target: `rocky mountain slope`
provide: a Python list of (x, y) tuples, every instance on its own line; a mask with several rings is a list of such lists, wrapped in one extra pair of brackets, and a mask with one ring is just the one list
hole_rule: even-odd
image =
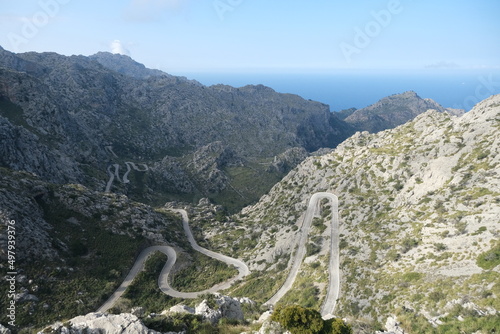
[[(291, 149), (300, 148), (310, 153), (322, 147), (334, 147), (353, 132), (348, 125), (335, 117), (323, 103), (305, 100), (295, 95), (277, 93), (270, 88), (259, 85), (237, 88), (221, 85), (206, 87), (197, 82), (148, 69), (125, 56), (102, 53), (90, 57), (78, 56), (67, 57), (52, 53), (34, 53), (14, 54), (2, 49), (0, 53), (0, 133), (2, 141), (0, 166), (35, 173), (45, 180), (57, 183), (79, 183), (96, 190), (104, 190), (108, 178), (107, 167), (111, 164), (122, 164), (126, 162), (143, 163), (150, 167), (146, 173), (130, 176), (137, 178), (128, 184), (114, 184), (112, 191), (126, 194), (141, 201), (161, 203), (170, 198), (198, 199), (202, 197), (209, 197), (222, 203), (228, 197), (239, 198), (237, 205), (254, 201), (283, 176), (282, 170), (271, 168), (275, 158)], [(213, 156), (218, 156), (214, 165)], [(198, 173), (200, 169), (207, 173)]]
[[(16, 222), (17, 310), (19, 326), (31, 327), (95, 310), (121, 282), (139, 251), (151, 244), (172, 244), (182, 255), (178, 270), (197, 284), (204, 278), (191, 273), (220, 267), (193, 254), (183, 232), (180, 218), (162, 206), (169, 200), (172, 208), (188, 206), (198, 241), (208, 248), (245, 259), (254, 273), (227, 293), (242, 297), (250, 296), (261, 305), (275, 292), (286, 277), (290, 257), (308, 199), (316, 191), (330, 191), (340, 197), (342, 280), (339, 315), (370, 322), (377, 328), (389, 314), (401, 318), (441, 316), (452, 306), (454, 312), (466, 318), (467, 307), (486, 315), (498, 310), (497, 259), (498, 220), (498, 97), (494, 97), (460, 119), (449, 115), (439, 106), (412, 93), (391, 97), (388, 110), (406, 101), (415, 116), (431, 105), (442, 112), (427, 112), (406, 125), (374, 135), (360, 132), (330, 151), (355, 131), (353, 126), (341, 120), (323, 104), (288, 94), (279, 94), (262, 85), (237, 88), (223, 85), (209, 86), (146, 68), (127, 57), (102, 53), (90, 57), (32, 53), (14, 54), (0, 48), (0, 257), (7, 260), (9, 222)], [(318, 307), (326, 293), (329, 227), (328, 222), (332, 208), (322, 203), (322, 215), (313, 221), (305, 260), (295, 286), (281, 302)], [(148, 302), (153, 309), (174, 305), (176, 299), (155, 296), (156, 277), (150, 278), (151, 288)], [(290, 173), (256, 204), (227, 219), (226, 209), (236, 210), (258, 199), (292, 169)], [(143, 303), (143, 299), (130, 297), (129, 303)], [(418, 291), (430, 291), (433, 297), (421, 296)], [(8, 285), (2, 285), (2, 295), (7, 296)]]
[[(1, 268), (7, 273), (8, 246), (8, 229), (15, 229), (15, 260), (13, 265), (17, 273), (15, 295), (12, 299), (16, 301), (16, 328), (21, 329), (55, 320), (95, 311), (109, 296), (121, 282), (141, 249), (151, 244), (169, 244), (178, 249), (189, 249), (189, 244), (182, 229), (181, 219), (167, 210), (156, 209), (141, 203), (131, 201), (127, 196), (97, 192), (76, 184), (57, 185), (48, 183), (26, 172), (14, 172), (0, 167), (0, 222), (0, 256), (2, 260)], [(2, 293), (7, 297), (9, 285), (3, 283), (0, 287)], [(0, 304), (5, 309), (10, 299), (2, 297)], [(9, 320), (4, 312), (0, 317), (0, 322), (7, 324)]]
[[(347, 318), (363, 332), (362, 328), (380, 329), (389, 317), (396, 316), (405, 332), (418, 333), (440, 329), (451, 333), (458, 328), (468, 332), (487, 333), (500, 324), (500, 256), (499, 224), (500, 210), (500, 96), (494, 96), (477, 105), (472, 111), (460, 117), (431, 110), (402, 126), (375, 134), (360, 131), (326, 155), (308, 158), (291, 172), (255, 205), (246, 208), (226, 222), (199, 221), (209, 246), (244, 257), (254, 274), (230, 292), (236, 295), (244, 295), (263, 303), (278, 289), (284, 281), (308, 199), (313, 193), (327, 191), (339, 196), (341, 285), (336, 315)], [(323, 204), (321, 216), (313, 223), (307, 255), (292, 289), (280, 302), (319, 308), (326, 293), (329, 229), (331, 208)]]
[(429, 99), (421, 99), (414, 91), (409, 91), (401, 94), (397, 94), (384, 98), (372, 105), (352, 112), (352, 110), (343, 111), (339, 116), (348, 115), (344, 120), (353, 126), (356, 130), (361, 131), (376, 132), (392, 128), (405, 123), (422, 113), (430, 109), (436, 110), (440, 112), (446, 111), (451, 114), (461, 115), (465, 111), (444, 108), (433, 100)]
[[(127, 161), (148, 166), (142, 173), (135, 170), (129, 174), (131, 182), (114, 182), (108, 191), (124, 194), (143, 202), (157, 204), (170, 200), (196, 201), (205, 196), (233, 211), (254, 202), (308, 154), (321, 148), (333, 148), (359, 129), (375, 130), (395, 126), (430, 108), (445, 110), (434, 101), (421, 99), (412, 92), (385, 98), (373, 106), (353, 112), (344, 123), (344, 114), (331, 113), (327, 105), (290, 94), (280, 94), (262, 85), (237, 88), (223, 85), (207, 87), (195, 81), (150, 69), (126, 56), (101, 53), (88, 57), (80, 56), (67, 57), (52, 53), (31, 53), (15, 54), (0, 48), (0, 135), (3, 144), (0, 148), (0, 167), (31, 172), (50, 182), (82, 184), (94, 190), (105, 190), (110, 177), (109, 166), (120, 165), (122, 169)], [(117, 172), (116, 181), (122, 176)]]

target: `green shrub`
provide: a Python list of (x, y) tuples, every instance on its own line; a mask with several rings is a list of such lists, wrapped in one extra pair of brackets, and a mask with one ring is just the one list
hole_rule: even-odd
[(337, 318), (334, 318), (324, 321), (324, 327), (322, 331), (320, 332), (323, 334), (352, 334), (353, 332), (352, 328), (341, 320), (342, 319)]
[(295, 305), (291, 305), (283, 308), (279, 307), (272, 314), (271, 320), (278, 322), (282, 326), (293, 334), (313, 334), (320, 333), (324, 326), (324, 322), (320, 313), (315, 310)]
[(293, 334), (352, 334), (352, 328), (340, 319), (334, 318), (327, 320), (323, 320), (320, 313), (314, 309), (302, 307), (298, 305), (290, 305), (284, 307), (278, 306), (271, 316), (271, 320), (280, 323), (281, 326), (289, 331)]
[(321, 251), (321, 247), (318, 245), (314, 243), (308, 243), (306, 246), (306, 257), (308, 257), (318, 253)]
[(490, 250), (479, 255), (479, 256), (476, 261), (478, 266), (486, 270), (492, 269), (499, 265), (500, 263), (500, 242), (498, 242), (495, 247), (494, 247)]
[[(176, 290), (187, 292), (196, 291), (200, 291), (208, 289), (215, 285), (225, 281), (233, 277), (239, 273), (236, 268), (225, 263), (212, 258), (198, 252), (192, 252), (190, 255), (192, 262), (187, 266), (177, 272), (172, 279), (172, 285)], [(204, 273), (204, 275), (199, 275), (200, 271)]]

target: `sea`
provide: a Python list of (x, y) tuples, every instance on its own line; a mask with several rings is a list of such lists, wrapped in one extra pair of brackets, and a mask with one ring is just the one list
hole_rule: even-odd
[(500, 93), (500, 69), (494, 70), (452, 70), (424, 69), (417, 71), (373, 71), (349, 70), (307, 73), (289, 73), (285, 72), (277, 73), (268, 72), (226, 73), (175, 73), (198, 81), (205, 85), (224, 84), (236, 87), (240, 87), (251, 84), (255, 85), (260, 84), (273, 88), (276, 92), (296, 94), (306, 99), (322, 102), (329, 105), (332, 112), (352, 108), (360, 109), (370, 105), (387, 96), (402, 93), (406, 91), (415, 91), (420, 97), (433, 99), (444, 107), (470, 110), (475, 104), (492, 95)]

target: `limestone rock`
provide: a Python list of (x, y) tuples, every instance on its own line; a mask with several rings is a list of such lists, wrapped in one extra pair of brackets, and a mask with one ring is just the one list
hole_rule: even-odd
[[(492, 289), (491, 281), (476, 282), (475, 276), (491, 272), (492, 282), (498, 280), (498, 265), (490, 270), (482, 263), (482, 259), (493, 258), (497, 248), (500, 186), (499, 170), (500, 162), (500, 142), (498, 134), (500, 115), (500, 94), (484, 100), (463, 116), (457, 117), (444, 112), (428, 111), (419, 115), (412, 121), (392, 129), (376, 133), (358, 132), (326, 155), (309, 157), (294, 169), (255, 204), (244, 209), (236, 218), (241, 222), (237, 225), (225, 224), (224, 232), (233, 235), (243, 227), (256, 233), (256, 246), (240, 252), (238, 256), (249, 259), (248, 266), (264, 280), (273, 280), (277, 266), (289, 268), (308, 200), (316, 192), (331, 192), (339, 197), (340, 244), (340, 259), (346, 263), (342, 268), (341, 293), (338, 307), (348, 307), (354, 302), (365, 316), (382, 323), (400, 307), (411, 309), (419, 316), (445, 314), (447, 302), (465, 297), (476, 305), (491, 305), (496, 296), (480, 293)], [(318, 216), (317, 227), (308, 238), (328, 241), (330, 230), (327, 204)], [(463, 302), (463, 318), (470, 317), (471, 309), (480, 316), (495, 314), (500, 310), (473, 307)], [(317, 269), (301, 268), (305, 277), (322, 274), (328, 266), (317, 257), (314, 262)], [(324, 285), (314, 280), (314, 286), (322, 297), (327, 292)], [(231, 252), (238, 239), (225, 247), (225, 251)], [(397, 284), (384, 284), (390, 276)], [(363, 309), (379, 309), (373, 313), (363, 313)], [(430, 326), (438, 321), (427, 318)], [(328, 254), (322, 246), (319, 255)], [(441, 298), (437, 304), (432, 298)], [(446, 317), (442, 317), (439, 321), (446, 322)], [(433, 288), (431, 282), (440, 288)], [(416, 301), (416, 295), (423, 298)]]
[(282, 328), (282, 327), (279, 323), (268, 320), (266, 320), (263, 324), (259, 331), (255, 333), (258, 334), (291, 334), (290, 332)]
[(195, 309), (192, 308), (185, 305), (183, 305), (179, 304), (174, 306), (169, 309), (168, 313), (182, 313), (195, 314)]
[(226, 296), (219, 296), (216, 301), (222, 313), (222, 317), (225, 318), (235, 320), (240, 320), (240, 321), (244, 320), (243, 313), (239, 300), (237, 299)]
[(391, 317), (388, 317), (386, 322), (385, 327), (387, 331), (380, 332), (376, 332), (376, 334), (404, 334), (404, 330), (399, 326), (400, 324), (399, 322), (398, 324), (396, 317)]
[(124, 313), (118, 315), (98, 313), (90, 313), (84, 316), (79, 316), (74, 318), (63, 324), (59, 322), (42, 331), (37, 334), (48, 333), (87, 334), (99, 334), (103, 333), (110, 334), (162, 334), (156, 331), (148, 329), (135, 315)]
[(222, 318), (222, 314), (221, 310), (213, 309), (209, 306), (207, 301), (205, 300), (196, 306), (195, 310), (195, 314), (200, 315), (206, 320), (214, 324), (218, 322), (218, 320)]
[[(233, 177), (222, 172), (221, 166), (237, 166), (243, 157), (257, 161), (278, 155), (296, 146), (309, 151), (335, 146), (351, 134), (351, 130), (345, 131), (347, 124), (333, 115), (327, 105), (289, 94), (281, 94), (261, 85), (238, 88), (221, 85), (207, 87), (195, 81), (146, 68), (129, 57), (100, 53), (90, 57), (78, 56), (68, 57), (54, 53), (27, 53), (17, 54), (1, 49), (0, 56), (0, 166), (18, 171), (22, 170), (37, 174), (44, 180), (56, 183), (79, 183), (95, 190), (103, 190), (108, 175), (105, 167), (125, 157), (137, 163), (148, 161), (155, 167), (128, 183), (113, 186), (112, 191), (130, 195), (139, 192), (141, 201), (157, 193), (169, 194), (181, 192), (198, 196), (198, 192), (216, 192), (225, 189)], [(264, 172), (268, 166), (253, 163), (243, 166), (246, 171)], [(197, 174), (203, 180), (192, 180)], [(263, 194), (259, 190), (256, 199)], [(225, 149), (219, 150), (220, 143)]]
[(344, 120), (351, 124), (359, 131), (368, 131), (373, 133), (387, 129), (393, 128), (406, 122), (413, 119), (420, 114), (430, 109), (433, 109), (442, 112), (448, 111), (451, 115), (461, 115), (465, 111), (454, 109), (446, 109), (431, 99), (422, 99), (414, 91), (409, 91), (401, 94), (397, 94), (384, 98), (372, 105), (355, 111)]
[(226, 296), (215, 294), (215, 307), (208, 304), (210, 304), (207, 300), (203, 300), (200, 304), (196, 306), (195, 310), (195, 314), (200, 315), (205, 319), (212, 323), (216, 323), (219, 319), (223, 318), (235, 320), (244, 320), (243, 313), (239, 300)]

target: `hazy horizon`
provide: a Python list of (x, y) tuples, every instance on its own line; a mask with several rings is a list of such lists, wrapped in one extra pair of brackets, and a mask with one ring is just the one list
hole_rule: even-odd
[(0, 12), (0, 45), (12, 52), (51, 51), (66, 55), (89, 55), (102, 51), (125, 54), (150, 68), (160, 69), (168, 73), (177, 72), (311, 72), (339, 70), (438, 69), (458, 70), (463, 69), (500, 69), (500, 22), (496, 16), (500, 9), (500, 1), (480, 0), (475, 2), (391, 0), (361, 1), (341, 3), (323, 0), (312, 3), (304, 1), (224, 0), (131, 0), (120, 3), (91, 0), (83, 3), (71, 0), (30, 0), (26, 1), (2, 1)]

